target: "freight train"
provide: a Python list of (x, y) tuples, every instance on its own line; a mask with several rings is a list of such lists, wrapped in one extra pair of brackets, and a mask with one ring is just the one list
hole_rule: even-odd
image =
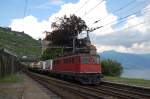
[(82, 84), (99, 84), (101, 80), (101, 70), (100, 59), (99, 55), (95, 55), (87, 54), (79, 53), (81, 54), (78, 54), (66, 56), (59, 57), (55, 59), (51, 60), (41, 61), (39, 66), (38, 69), (31, 69), (39, 73), (44, 74), (55, 77), (61, 79), (69, 81), (76, 81)]

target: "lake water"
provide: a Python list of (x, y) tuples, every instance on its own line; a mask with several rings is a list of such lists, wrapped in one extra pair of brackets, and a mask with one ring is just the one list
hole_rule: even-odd
[(123, 75), (122, 73), (121, 77), (132, 78), (138, 78), (143, 79), (150, 80), (150, 67), (149, 69), (141, 68), (136, 69), (130, 68), (126, 68), (125, 70), (124, 68)]

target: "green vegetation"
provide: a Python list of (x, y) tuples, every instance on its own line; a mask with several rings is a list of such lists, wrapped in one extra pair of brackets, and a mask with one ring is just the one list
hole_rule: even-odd
[(21, 74), (14, 74), (10, 75), (0, 79), (0, 83), (16, 83), (23, 82), (23, 75)]
[(53, 29), (54, 30), (50, 33), (52, 34), (48, 36), (50, 37), (47, 37), (48, 40), (52, 40), (53, 45), (62, 46), (72, 46), (72, 42), (74, 37), (75, 39), (78, 34), (82, 33), (82, 31), (86, 31), (87, 27), (87, 26), (84, 20), (83, 20), (79, 17), (73, 14), (74, 15), (70, 15), (68, 18), (65, 14), (64, 16), (59, 18), (59, 17), (57, 18), (55, 22), (53, 22), (51, 26)]
[[(73, 43), (75, 40), (76, 44), (75, 42), (76, 47), (85, 48), (89, 47), (88, 46), (88, 42), (89, 44), (90, 42), (89, 38), (79, 39), (78, 40), (77, 36), (84, 31), (87, 31), (87, 28), (89, 31), (89, 29), (86, 24), (84, 20), (83, 20), (79, 17), (73, 14), (73, 15), (68, 16), (64, 15), (65, 16), (56, 18), (56, 21), (51, 24), (52, 29), (54, 29), (50, 33), (45, 39), (45, 40), (50, 41), (49, 46), (54, 47), (51, 49), (47, 49), (50, 51), (46, 51), (42, 56), (42, 58), (47, 59), (47, 57), (54, 58), (56, 57), (54, 56), (60, 56), (58, 55), (62, 54), (62, 49), (55, 49), (58, 51), (55, 51), (54, 46), (55, 48), (58, 47), (63, 47), (63, 51), (66, 55), (73, 52)], [(46, 55), (45, 53), (47, 53), (50, 55)]]
[(39, 42), (28, 35), (22, 32), (11, 31), (11, 29), (9, 28), (4, 28), (0, 27), (0, 48), (5, 48), (10, 51), (16, 54), (17, 55), (22, 56), (26, 55), (24, 56), (40, 56), (41, 51), (40, 44)]
[(105, 75), (104, 80), (115, 82), (122, 83), (130, 85), (135, 85), (139, 86), (150, 87), (150, 80), (138, 79), (126, 78), (120, 77), (116, 77), (106, 76)]
[(52, 59), (57, 57), (58, 56), (62, 55), (63, 53), (63, 48), (52, 48), (50, 49), (46, 49), (42, 55), (41, 58), (43, 60)]
[(123, 69), (122, 65), (118, 62), (114, 60), (108, 59), (107, 60), (103, 60), (101, 63), (102, 67), (102, 72), (104, 75), (111, 76), (120, 76), (123, 70)]

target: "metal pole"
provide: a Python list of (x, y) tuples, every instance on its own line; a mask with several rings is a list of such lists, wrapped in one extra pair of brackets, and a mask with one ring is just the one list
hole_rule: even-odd
[(73, 40), (73, 53), (75, 53), (75, 41), (76, 37), (74, 35)]

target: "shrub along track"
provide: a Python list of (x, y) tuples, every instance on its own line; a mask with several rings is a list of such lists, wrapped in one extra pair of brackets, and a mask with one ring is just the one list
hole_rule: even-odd
[[(115, 87), (118, 85), (113, 86), (113, 84), (108, 85), (110, 84), (107, 82), (108, 83), (103, 82), (101, 85), (97, 86), (93, 86), (81, 85), (64, 81), (53, 78), (46, 76), (35, 73), (29, 72), (27, 72), (28, 75), (39, 82), (40, 83), (46, 87), (50, 90), (57, 94), (64, 99), (150, 99), (150, 94), (146, 92), (146, 93), (136, 90), (131, 90), (132, 88), (129, 90), (128, 91), (128, 87)], [(147, 91), (150, 90), (150, 89), (147, 89)]]

